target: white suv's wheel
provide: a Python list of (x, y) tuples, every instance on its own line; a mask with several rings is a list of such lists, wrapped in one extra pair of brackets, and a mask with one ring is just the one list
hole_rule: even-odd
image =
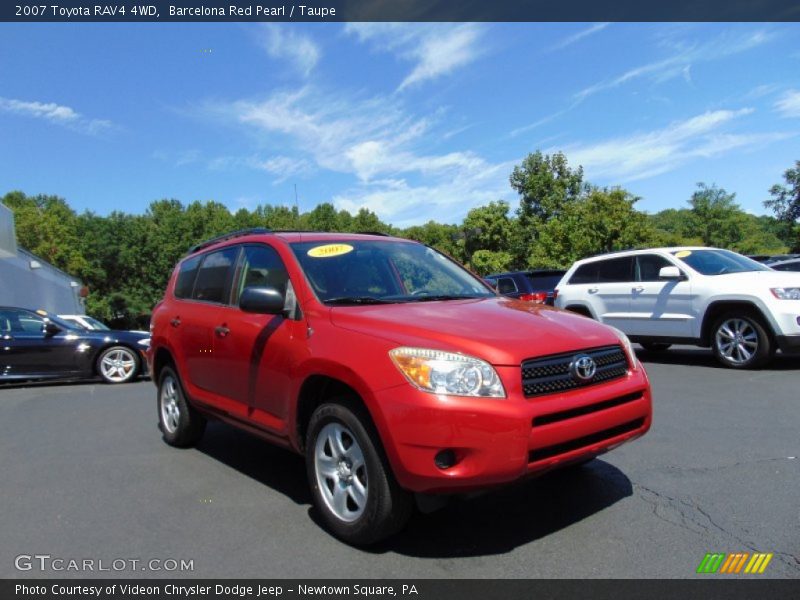
[(774, 351), (770, 336), (758, 319), (746, 314), (738, 313), (728, 313), (720, 318), (715, 324), (712, 334), (712, 345), (714, 353), (718, 361), (727, 367), (741, 369), (751, 369), (760, 367), (770, 359)]
[(125, 346), (114, 346), (105, 350), (99, 355), (97, 363), (97, 372), (105, 382), (114, 384), (119, 383), (124, 383), (134, 380), (140, 369), (141, 362), (135, 351)]

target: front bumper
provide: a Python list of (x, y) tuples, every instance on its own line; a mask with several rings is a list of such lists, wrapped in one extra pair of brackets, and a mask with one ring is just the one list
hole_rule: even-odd
[(778, 346), (781, 351), (787, 353), (800, 353), (800, 335), (779, 335), (775, 337), (775, 339)]
[[(504, 399), (468, 398), (427, 394), (406, 385), (394, 387), (378, 393), (376, 398), (382, 414), (384, 444), (395, 474), (401, 486), (411, 491), (430, 493), (464, 492), (509, 482), (594, 457), (642, 435), (650, 428), (652, 417), (652, 399), (647, 375), (641, 367), (614, 381), (547, 396), (523, 398), (519, 368), (503, 367), (497, 369), (506, 386), (508, 397)], [(454, 466), (444, 469), (435, 466), (435, 456), (443, 450), (452, 450), (458, 460)]]

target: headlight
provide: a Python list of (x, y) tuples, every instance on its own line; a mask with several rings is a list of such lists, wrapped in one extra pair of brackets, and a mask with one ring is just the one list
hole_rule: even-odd
[(774, 296), (779, 299), (794, 300), (800, 300), (800, 288), (794, 287), (790, 288), (771, 288), (771, 291)]
[(401, 347), (390, 351), (389, 355), (396, 366), (412, 385), (424, 391), (438, 394), (478, 397), (506, 398), (505, 390), (494, 368), (485, 361), (465, 355), (423, 348)]
[(617, 335), (629, 359), (632, 370), (636, 371), (638, 369), (639, 363), (638, 359), (631, 342), (626, 334), (620, 330), (612, 326), (609, 326)]
[(145, 338), (137, 341), (137, 345), (138, 344), (145, 347), (149, 347), (151, 342), (151, 338)]

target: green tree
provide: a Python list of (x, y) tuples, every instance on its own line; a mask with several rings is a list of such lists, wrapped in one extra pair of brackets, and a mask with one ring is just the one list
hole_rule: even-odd
[(764, 205), (773, 211), (780, 222), (784, 225), (783, 232), (784, 241), (791, 247), (793, 252), (800, 252), (800, 228), (796, 225), (800, 219), (800, 160), (797, 160), (793, 168), (787, 169), (784, 173), (785, 185), (777, 184), (770, 189), (771, 199), (765, 200)]

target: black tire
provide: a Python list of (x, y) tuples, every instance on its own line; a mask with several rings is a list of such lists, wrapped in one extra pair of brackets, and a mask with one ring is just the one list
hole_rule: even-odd
[[(306, 441), (306, 465), (308, 478), (316, 508), (325, 526), (338, 538), (350, 544), (363, 546), (376, 543), (398, 532), (405, 526), (413, 511), (413, 496), (399, 487), (390, 468), (377, 433), (369, 418), (359, 406), (347, 398), (338, 398), (318, 407), (312, 415), (308, 425)], [(336, 454), (330, 446), (329, 433), (335, 430), (341, 431), (341, 439), (346, 443), (348, 436), (352, 444), (342, 446), (345, 450), (339, 463), (347, 461), (347, 452), (354, 452), (353, 441), (364, 459), (352, 462), (352, 474), (346, 466), (351, 483), (344, 483), (339, 470), (335, 470), (336, 475), (325, 476), (321, 470), (318, 475), (317, 459), (318, 439), (321, 451), (333, 465), (337, 459)], [(343, 511), (352, 511), (352, 521), (338, 516), (333, 507), (335, 490), (345, 497)], [(353, 494), (358, 483), (366, 498), (361, 506), (357, 503)]]
[(670, 348), (672, 344), (668, 343), (648, 342), (640, 342), (640, 346), (649, 352), (661, 352), (665, 351)]
[[(775, 346), (771, 337), (761, 319), (750, 314), (739, 312), (730, 312), (723, 315), (715, 322), (711, 334), (711, 345), (716, 359), (725, 367), (736, 369), (756, 369), (767, 363), (774, 356)], [(733, 344), (733, 348), (725, 343), (738, 332), (742, 334), (743, 345), (737, 349), (738, 344)]]
[[(162, 369), (159, 378), (157, 400), (157, 404), (159, 419), (159, 428), (162, 433), (162, 438), (167, 444), (177, 447), (192, 447), (202, 438), (206, 425), (206, 419), (188, 402), (178, 375), (172, 367), (167, 366)], [(174, 394), (174, 406), (170, 401)]]
[(141, 370), (142, 362), (138, 352), (127, 346), (118, 345), (105, 348), (98, 356), (96, 362), (96, 371), (105, 383), (113, 384), (128, 383), (136, 379)]

